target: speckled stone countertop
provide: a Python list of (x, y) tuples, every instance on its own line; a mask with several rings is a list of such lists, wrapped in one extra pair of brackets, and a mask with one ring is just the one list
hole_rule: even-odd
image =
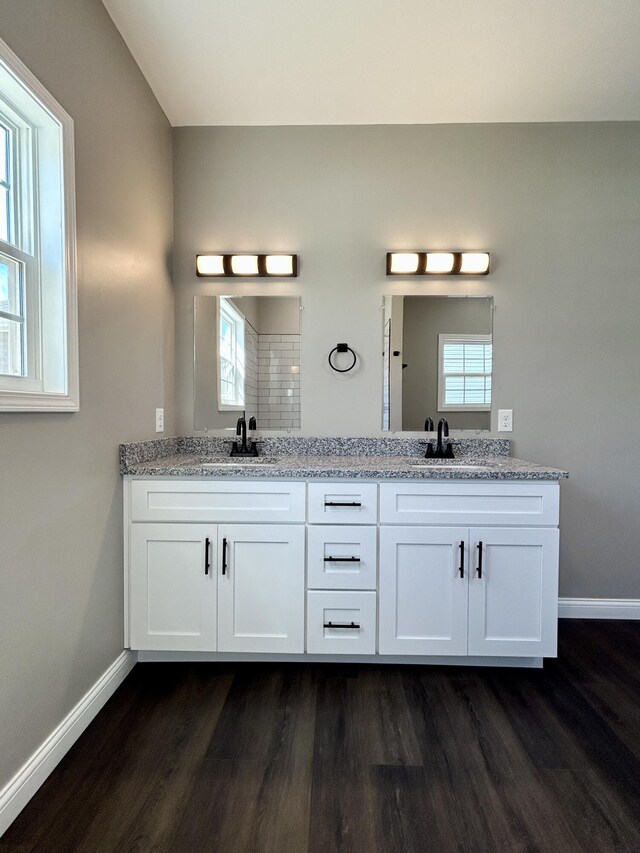
[(554, 481), (568, 477), (567, 471), (542, 466), (509, 456), (509, 441), (504, 439), (452, 439), (455, 458), (451, 460), (428, 460), (424, 458), (426, 441), (418, 439), (352, 439), (272, 437), (259, 440), (260, 456), (256, 458), (229, 458), (230, 440), (223, 438), (191, 438), (187, 437), (120, 445), (120, 469), (122, 474), (163, 477), (167, 476), (258, 479), (357, 479), (380, 480), (392, 479), (415, 480), (541, 480)]

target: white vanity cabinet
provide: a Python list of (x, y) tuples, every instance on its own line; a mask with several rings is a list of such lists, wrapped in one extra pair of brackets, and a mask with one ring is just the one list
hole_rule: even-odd
[(305, 503), (305, 483), (150, 479), (125, 481), (125, 494), (130, 516), (127, 541), (129, 646), (134, 649), (161, 651), (304, 653)]
[(402, 662), (509, 663), (532, 666), (557, 653), (558, 539), (559, 482), (555, 481), (456, 480), (318, 481), (127, 476), (125, 480), (126, 644), (153, 659), (174, 659), (189, 652), (212, 659), (282, 655), (297, 659), (302, 655)]
[(490, 482), (482, 483), (381, 484), (379, 654), (530, 657), (555, 656), (557, 645), (558, 543), (558, 485), (550, 483), (515, 484)]

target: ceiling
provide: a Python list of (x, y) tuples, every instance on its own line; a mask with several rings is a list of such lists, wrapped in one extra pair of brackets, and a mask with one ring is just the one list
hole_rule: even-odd
[(640, 120), (640, 0), (102, 0), (173, 125), (409, 124), (478, 122), (530, 122)]

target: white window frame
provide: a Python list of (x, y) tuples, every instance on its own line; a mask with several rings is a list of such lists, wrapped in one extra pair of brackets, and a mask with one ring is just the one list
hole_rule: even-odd
[[(240, 375), (242, 382), (236, 382), (236, 404), (222, 403), (222, 382), (221, 359), (220, 342), (221, 320), (223, 315), (237, 327), (242, 325), (243, 333), (243, 356), (244, 354), (244, 335), (246, 319), (240, 310), (224, 296), (219, 296), (216, 301), (217, 305), (216, 316), (216, 355), (217, 377), (217, 391), (218, 411), (245, 411), (245, 374), (243, 357), (243, 370)], [(237, 371), (237, 365), (234, 366)]]
[(73, 120), (4, 42), (0, 38), (0, 114), (3, 123), (11, 128), (14, 144), (12, 177), (18, 188), (14, 213), (16, 233), (10, 236), (11, 243), (0, 239), (0, 253), (21, 265), (23, 273), (26, 351), (25, 376), (0, 374), (0, 411), (77, 411), (79, 406), (76, 254), (75, 170), (74, 163)]
[(483, 335), (442, 333), (438, 335), (438, 411), (458, 411), (462, 412), (481, 411), (491, 411), (491, 402), (484, 404), (445, 404), (445, 381), (447, 376), (457, 375), (462, 376), (491, 376), (491, 373), (458, 374), (444, 373), (444, 345), (449, 344), (483, 344), (492, 343), (492, 334)]

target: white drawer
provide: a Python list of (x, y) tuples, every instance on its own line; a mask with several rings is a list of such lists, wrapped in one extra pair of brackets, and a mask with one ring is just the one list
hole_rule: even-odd
[(307, 654), (374, 654), (376, 645), (376, 593), (372, 591), (309, 591), (307, 602)]
[(308, 489), (308, 522), (314, 524), (375, 524), (377, 520), (377, 484), (373, 483), (310, 483)]
[(524, 483), (494, 482), (470, 483), (466, 482), (446, 484), (408, 483), (383, 483), (380, 488), (380, 516), (382, 524), (408, 524), (529, 526), (527, 525), (556, 526), (559, 519), (559, 487), (557, 483), (540, 482)]
[(133, 521), (238, 522), (266, 523), (273, 522), (292, 522), (305, 523), (305, 484), (300, 482), (235, 481), (165, 480), (149, 480), (133, 480), (131, 486), (131, 516)]
[(377, 575), (377, 528), (373, 526), (309, 526), (307, 544), (308, 588), (315, 589), (357, 590), (361, 589), (375, 590)]

